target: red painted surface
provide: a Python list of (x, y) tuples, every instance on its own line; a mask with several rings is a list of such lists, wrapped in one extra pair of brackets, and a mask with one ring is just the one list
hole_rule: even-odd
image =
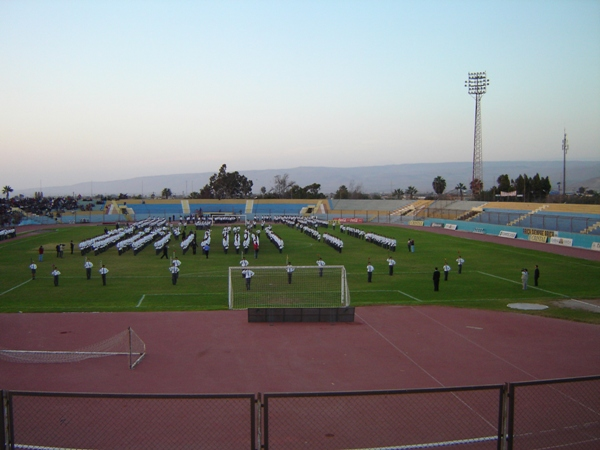
[(16, 349), (76, 350), (113, 336), (131, 326), (146, 344), (148, 356), (133, 370), (129, 370), (126, 356), (116, 356), (62, 364), (25, 364), (0, 361), (0, 389), (17, 390), (75, 392), (146, 393), (238, 393), (378, 390), (490, 384), (600, 374), (600, 326), (509, 312), (503, 313), (432, 306), (383, 306), (357, 308), (355, 323), (248, 323), (246, 311), (132, 313), (0, 314), (0, 347)]

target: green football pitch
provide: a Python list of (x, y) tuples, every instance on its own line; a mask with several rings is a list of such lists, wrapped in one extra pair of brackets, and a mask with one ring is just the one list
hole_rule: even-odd
[[(600, 314), (583, 310), (560, 307), (562, 299), (600, 299), (600, 262), (567, 257), (545, 252), (483, 242), (400, 227), (355, 225), (362, 230), (397, 239), (398, 246), (395, 252), (332, 229), (319, 229), (343, 239), (344, 245), (342, 253), (286, 225), (275, 224), (272, 229), (286, 243), (282, 253), (261, 232), (259, 256), (256, 260), (252, 251), (246, 256), (251, 266), (285, 266), (287, 259), (297, 266), (315, 265), (320, 255), (328, 265), (345, 265), (352, 305), (437, 305), (510, 311), (508, 303), (533, 303), (549, 306), (544, 310), (525, 313), (596, 323), (600, 323)], [(85, 259), (76, 247), (79, 242), (103, 234), (104, 226), (74, 226), (25, 232), (16, 239), (0, 241), (0, 312), (87, 312), (219, 310), (228, 308), (228, 266), (239, 266), (241, 255), (235, 254), (231, 237), (229, 253), (225, 254), (221, 245), (221, 227), (213, 226), (211, 250), (207, 259), (200, 250), (193, 256), (191, 249), (184, 255), (180, 250), (179, 241), (171, 240), (169, 247), (182, 262), (178, 285), (172, 285), (168, 259), (158, 256), (151, 244), (136, 255), (130, 250), (120, 256), (114, 247), (98, 255), (86, 254), (94, 265), (91, 280), (87, 280), (83, 266)], [(439, 292), (434, 292), (432, 278), (434, 267), (441, 269), (446, 260), (452, 268), (448, 281), (441, 280)], [(521, 268), (528, 268), (530, 275), (528, 290), (521, 289)], [(108, 268), (107, 285), (103, 287), (98, 270), (103, 263)], [(51, 273), (55, 264), (61, 272), (59, 286), (55, 288)], [(533, 287), (533, 268), (538, 264), (541, 274), (539, 286)], [(375, 268), (372, 283), (367, 283), (367, 265), (370, 260)], [(391, 255), (396, 261), (393, 276), (389, 276), (387, 259)], [(456, 262), (459, 252), (465, 261), (462, 274), (458, 274)], [(65, 243), (64, 257), (56, 257), (55, 245)], [(29, 266), (33, 260), (38, 266), (36, 279), (32, 280)], [(415, 239), (415, 253), (407, 252), (406, 240)], [(38, 249), (42, 245), (45, 250), (43, 262), (38, 262)], [(76, 250), (71, 255), (69, 244), (72, 239)], [(199, 243), (205, 231), (197, 230)]]

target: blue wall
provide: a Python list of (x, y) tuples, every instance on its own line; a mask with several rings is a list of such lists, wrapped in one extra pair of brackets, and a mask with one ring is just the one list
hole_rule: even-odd
[[(475, 229), (483, 229), (486, 235), (499, 235), (500, 231), (507, 231), (517, 233), (516, 239), (529, 240), (529, 235), (524, 233), (523, 227), (490, 224), (484, 223), (462, 221), (435, 219), (425, 219), (425, 225), (430, 227), (432, 223), (440, 224), (453, 224), (457, 226), (457, 230), (470, 232), (474, 232)], [(583, 248), (590, 249), (593, 242), (600, 242), (600, 236), (587, 234), (570, 233), (561, 231), (556, 233), (559, 237), (573, 239), (573, 246)]]

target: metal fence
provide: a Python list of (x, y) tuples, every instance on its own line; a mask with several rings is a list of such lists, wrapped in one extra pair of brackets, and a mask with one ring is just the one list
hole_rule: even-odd
[(486, 449), (499, 449), (504, 385), (464, 388), (348, 393), (276, 394), (264, 394), (264, 449), (295, 449), (404, 448), (448, 447), (460, 448), (467, 445), (471, 448)]
[(600, 449), (600, 380), (600, 376), (482, 386), (384, 391), (207, 395), (138, 395), (55, 393), (2, 391), (2, 424), (0, 449), (87, 449), (165, 449), (309, 449), (321, 450), (346, 449), (425, 449), (429, 448), (519, 450), (559, 448), (565, 450)]
[(256, 449), (255, 394), (231, 395), (131, 395), (14, 392), (6, 392), (6, 449), (158, 449), (175, 448)]
[(507, 435), (507, 450), (534, 449), (600, 449), (600, 377), (569, 379), (516, 383), (508, 386), (509, 403)]

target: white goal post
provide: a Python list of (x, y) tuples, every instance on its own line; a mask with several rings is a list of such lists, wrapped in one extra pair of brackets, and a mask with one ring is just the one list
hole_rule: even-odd
[[(290, 276), (289, 266), (263, 266), (229, 267), (228, 286), (229, 309), (268, 308), (336, 308), (350, 306), (350, 298), (345, 267), (340, 265), (322, 266), (294, 266)], [(246, 274), (246, 270), (250, 270), (251, 274)], [(247, 275), (252, 275), (249, 281)]]
[(91, 358), (95, 358), (120, 355), (127, 356), (130, 369), (133, 369), (144, 357), (146, 353), (146, 349), (145, 344), (130, 326), (128, 329), (116, 335), (101, 342), (82, 348), (75, 350), (20, 350), (0, 348), (0, 359), (11, 362), (24, 363), (63, 363), (76, 362)]

